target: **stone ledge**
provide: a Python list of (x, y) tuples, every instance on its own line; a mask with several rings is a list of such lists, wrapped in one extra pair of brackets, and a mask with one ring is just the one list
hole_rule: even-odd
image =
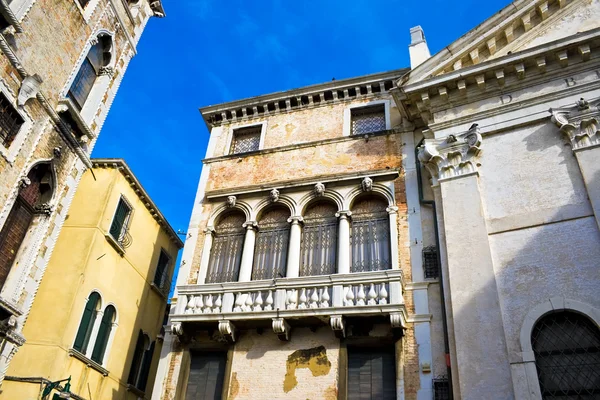
[(109, 371), (96, 362), (88, 358), (88, 357), (76, 350), (71, 348), (68, 351), (69, 356), (73, 357), (83, 362), (84, 363), (89, 367), (99, 372), (104, 376), (108, 376), (109, 375)]
[(122, 257), (123, 257), (125, 253), (125, 249), (109, 234), (105, 234), (105, 238), (117, 252)]

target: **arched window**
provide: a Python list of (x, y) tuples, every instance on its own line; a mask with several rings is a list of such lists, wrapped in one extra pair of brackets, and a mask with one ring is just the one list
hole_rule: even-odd
[(101, 305), (101, 296), (96, 292), (92, 292), (87, 300), (83, 315), (80, 322), (73, 348), (81, 353), (86, 354), (90, 340), (97, 314)]
[(154, 352), (155, 342), (150, 343), (150, 338), (140, 330), (138, 336), (131, 367), (128, 379), (128, 383), (134, 386), (141, 391), (145, 391), (150, 367)]
[(386, 209), (388, 205), (386, 201), (374, 196), (369, 196), (357, 199), (352, 208), (352, 217), (351, 246), (352, 247), (350, 272), (356, 272), (375, 271), (391, 269), (389, 224), (389, 217)]
[(271, 279), (279, 277), (285, 277), (289, 234), (289, 224), (287, 220), (290, 216), (290, 210), (286, 207), (279, 206), (270, 208), (264, 212), (258, 223), (258, 233), (255, 247), (254, 260), (251, 280)]
[(338, 223), (335, 214), (338, 208), (332, 203), (324, 201), (320, 201), (309, 206), (306, 211), (304, 217), (304, 226), (302, 235), (300, 276), (308, 276), (334, 274), (336, 270), (336, 261), (337, 229)]
[(92, 46), (80, 67), (76, 76), (72, 83), (67, 95), (74, 103), (81, 112), (98, 76), (100, 75), (102, 68), (108, 66), (111, 60), (112, 39), (108, 34), (98, 35), (97, 43)]
[(0, 232), (0, 288), (4, 285), (21, 246), (36, 214), (43, 214), (49, 211), (49, 203), (52, 198), (55, 184), (50, 163), (40, 163), (33, 167), (28, 174), (26, 179), (22, 179), (20, 189), (16, 200)]
[(540, 319), (533, 328), (531, 339), (543, 399), (572, 399), (591, 400), (600, 398), (600, 330), (594, 323), (584, 316), (575, 312), (561, 311), (548, 314)]
[(106, 350), (111, 333), (116, 317), (116, 309), (111, 305), (105, 308), (99, 328), (91, 358), (91, 359), (99, 364), (103, 363)]
[(206, 283), (230, 282), (237, 281), (239, 273), (245, 230), (243, 225), (246, 220), (244, 213), (236, 210), (223, 216), (215, 227), (215, 235), (212, 246), (206, 280)]

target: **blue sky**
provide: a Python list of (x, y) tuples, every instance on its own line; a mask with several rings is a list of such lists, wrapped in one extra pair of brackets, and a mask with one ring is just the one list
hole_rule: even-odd
[(280, 0), (249, 1), (245, 0), (162, 0), (168, 17), (161, 19), (151, 19), (138, 46), (138, 54), (131, 62), (93, 153), (94, 157), (123, 157), (175, 230), (187, 230), (208, 137), (208, 131), (198, 111), (199, 107), (323, 82), (408, 67), (409, 29), (417, 24), (423, 27), (430, 50), (434, 54), (508, 4), (510, 0), (465, 0), (458, 2), (445, 0), (397, 1), (371, 0), (310, 0), (291, 2)]

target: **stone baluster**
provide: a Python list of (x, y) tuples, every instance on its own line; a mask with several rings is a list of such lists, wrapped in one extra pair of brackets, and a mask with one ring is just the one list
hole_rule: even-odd
[(265, 301), (265, 305), (264, 310), (267, 311), (272, 311), (274, 302), (272, 290), (269, 290)]
[(328, 294), (329, 289), (328, 287), (324, 287), (323, 289), (322, 287), (321, 300), (321, 307), (328, 307), (330, 306), (329, 303), (330, 298), (329, 293)]
[(257, 227), (257, 223), (254, 221), (249, 221), (242, 224), (246, 229), (246, 231), (240, 265), (240, 269), (238, 281), (241, 282), (247, 282), (251, 280), (252, 269), (256, 236)]
[(196, 297), (196, 302), (194, 312), (197, 313), (202, 313), (202, 310), (204, 306), (203, 295), (200, 295)]
[(185, 314), (190, 314), (194, 312), (195, 300), (195, 298), (192, 294), (190, 297), (189, 295), (189, 300), (185, 306)]
[(301, 292), (298, 304), (298, 309), (303, 309), (307, 308), (306, 302), (307, 303), (306, 289), (302, 287)]
[(357, 300), (356, 305), (362, 306), (367, 304), (365, 303), (366, 295), (364, 289), (364, 285), (360, 283), (359, 288), (357, 295)]
[(351, 215), (351, 211), (340, 211), (335, 214), (339, 219), (338, 235), (337, 272), (339, 274), (348, 274), (350, 271), (350, 223), (349, 218)]
[(220, 293), (215, 301), (214, 307), (215, 305), (214, 312), (217, 313), (221, 312), (222, 302), (222, 297)]
[(313, 288), (312, 293), (310, 297), (310, 301), (309, 306), (311, 308), (317, 308), (319, 307), (318, 304), (319, 301), (318, 290), (317, 288)]
[(243, 311), (252, 311), (253, 301), (251, 292), (246, 294), (246, 299), (243, 307), (242, 308)]
[(243, 294), (241, 293), (237, 293), (236, 296), (234, 309), (233, 310), (234, 312), (238, 312), (242, 311), (242, 308), (244, 304), (243, 299)]
[(213, 308), (213, 295), (211, 294), (210, 293), (207, 297), (205, 304), (205, 308), (204, 312), (207, 313), (211, 313)]
[(298, 216), (288, 218), (288, 220), (291, 224), (290, 229), (288, 255), (286, 277), (291, 278), (295, 278), (299, 276), (300, 262), (301, 233), (301, 227), (302, 217)]
[(368, 305), (376, 305), (377, 303), (377, 297), (378, 297), (374, 287), (375, 285), (371, 283), (370, 286), (367, 296), (368, 299), (367, 302)]
[(382, 283), (381, 286), (379, 293), (379, 304), (383, 305), (387, 304), (388, 300), (388, 292), (387, 292), (385, 283)]
[(262, 311), (263, 307), (263, 305), (262, 292), (259, 291), (256, 296), (254, 302), (253, 312), (254, 311)]
[(353, 287), (350, 285), (346, 287), (346, 290), (344, 304), (346, 306), (354, 306), (354, 299), (355, 297), (353, 291)]

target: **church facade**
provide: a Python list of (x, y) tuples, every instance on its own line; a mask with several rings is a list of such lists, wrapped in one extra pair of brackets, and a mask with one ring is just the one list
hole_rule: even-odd
[(599, 143), (600, 99), (600, 2), (596, 0), (521, 0), (512, 4), (431, 57), (421, 27), (411, 28), (411, 68), (327, 83), (200, 109), (211, 135), (198, 189), (152, 399), (273, 398), (348, 399), (522, 399), (595, 398), (600, 392), (599, 224), (600, 190)]

